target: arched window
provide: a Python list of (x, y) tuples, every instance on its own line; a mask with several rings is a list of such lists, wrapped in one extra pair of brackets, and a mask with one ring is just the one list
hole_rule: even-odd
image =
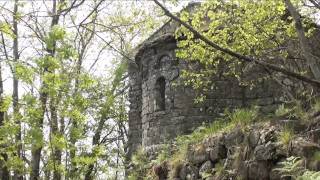
[(155, 87), (154, 95), (155, 95), (154, 99), (154, 103), (155, 111), (161, 111), (165, 110), (165, 78), (163, 77), (159, 77), (161, 78), (158, 78), (156, 82)]
[(158, 59), (157, 60), (154, 67), (156, 69), (166, 69), (170, 67), (171, 65), (171, 57), (167, 55), (163, 55)]

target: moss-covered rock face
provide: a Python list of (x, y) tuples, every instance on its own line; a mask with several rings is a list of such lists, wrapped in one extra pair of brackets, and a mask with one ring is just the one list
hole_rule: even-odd
[[(307, 176), (320, 178), (320, 173), (315, 172), (320, 170), (320, 146), (314, 137), (317, 129), (320, 129), (319, 117), (312, 117), (310, 121), (305, 123), (305, 128), (300, 128), (294, 131), (294, 127), (301, 124), (301, 120), (293, 120), (288, 127), (281, 119), (274, 118), (269, 121), (256, 122), (262, 118), (254, 114), (257, 112), (249, 110), (237, 110), (229, 115), (223, 120), (214, 123), (210, 126), (197, 129), (192, 134), (178, 137), (175, 143), (165, 146), (158, 153), (158, 157), (151, 161), (145, 162), (150, 168), (144, 179), (155, 179), (194, 180), (203, 179), (210, 180), (233, 179), (238, 178), (252, 180), (268, 180), (285, 179), (285, 177), (291, 177), (295, 178)], [(251, 114), (254, 119), (249, 121), (253, 123), (242, 126), (240, 122), (249, 120), (242, 116), (238, 116), (234, 120), (234, 115), (239, 113), (239, 111), (246, 111)], [(287, 134), (284, 141), (283, 134)]]

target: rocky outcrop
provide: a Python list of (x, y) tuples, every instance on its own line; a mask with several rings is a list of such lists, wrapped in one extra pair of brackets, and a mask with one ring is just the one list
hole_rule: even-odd
[[(201, 179), (212, 180), (231, 179), (266, 180), (274, 180), (283, 179), (275, 169), (279, 167), (279, 163), (283, 161), (288, 157), (292, 156), (301, 157), (307, 168), (311, 170), (320, 171), (320, 160), (314, 158), (314, 154), (320, 151), (320, 147), (318, 141), (319, 133), (317, 125), (310, 128), (299, 129), (288, 144), (283, 144), (280, 139), (281, 134), (284, 129), (283, 122), (279, 120), (276, 122), (269, 122), (259, 123), (246, 128), (242, 128), (238, 127), (228, 132), (221, 133), (212, 137), (206, 138), (201, 142), (189, 146), (186, 159), (182, 161), (181, 165), (173, 167), (170, 162), (166, 162), (168, 176), (161, 179), (188, 180), (197, 180)], [(291, 122), (295, 127), (299, 121)], [(169, 173), (174, 171), (176, 173)]]

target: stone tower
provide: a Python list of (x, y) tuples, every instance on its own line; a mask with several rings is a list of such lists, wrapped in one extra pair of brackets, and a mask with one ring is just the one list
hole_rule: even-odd
[(204, 103), (200, 104), (195, 104), (194, 99), (196, 95), (193, 89), (189, 87), (179, 86), (175, 86), (181, 81), (180, 74), (181, 70), (185, 69), (189, 65), (186, 61), (176, 58), (175, 54), (176, 44), (176, 40), (173, 35), (177, 25), (174, 21), (170, 21), (161, 28), (150, 37), (139, 47), (135, 57), (135, 65), (129, 65), (130, 88), (129, 93), (130, 108), (129, 117), (129, 155), (140, 146), (146, 149), (152, 149), (158, 145), (172, 139), (178, 135), (192, 132), (192, 130), (206, 122), (211, 122), (223, 112), (225, 108), (233, 109), (232, 108), (248, 106), (254, 104), (265, 108), (276, 106), (278, 94), (276, 86), (273, 82), (267, 81), (262, 82), (252, 89), (239, 86), (237, 82), (222, 78), (216, 80), (216, 87), (210, 91)]

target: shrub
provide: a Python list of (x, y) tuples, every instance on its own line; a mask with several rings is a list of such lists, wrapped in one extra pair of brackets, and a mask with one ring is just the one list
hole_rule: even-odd
[(128, 179), (130, 180), (147, 179), (146, 176), (147, 178), (148, 171), (151, 167), (149, 161), (145, 152), (142, 147), (140, 147), (132, 157), (131, 161), (134, 166), (132, 167), (134, 168), (129, 171)]
[(233, 123), (242, 127), (244, 127), (252, 123), (256, 120), (258, 113), (257, 109), (251, 108), (253, 109), (237, 109), (231, 114), (229, 116), (231, 123)]
[(309, 119), (308, 114), (305, 108), (303, 108), (302, 103), (299, 101), (293, 101), (293, 102), (286, 104), (281, 104), (278, 108), (275, 113), (276, 116), (281, 117), (285, 117), (291, 119), (299, 119), (305, 121), (306, 121)]
[(280, 105), (279, 106), (277, 110), (276, 109), (275, 115), (279, 117), (286, 116), (287, 116), (292, 113), (293, 110), (290, 108), (284, 106), (286, 105), (282, 104)]
[(281, 143), (287, 146), (288, 146), (291, 141), (292, 140), (294, 136), (294, 132), (292, 128), (287, 127), (282, 131), (281, 131), (278, 138)]
[(288, 158), (284, 161), (279, 163), (278, 164), (282, 167), (274, 169), (274, 171), (278, 171), (280, 174), (282, 178), (289, 177), (295, 179), (304, 173), (305, 169), (302, 165), (303, 164), (301, 158), (292, 156)]
[(297, 177), (297, 180), (320, 180), (320, 172), (318, 172), (306, 170), (302, 175)]
[(298, 157), (294, 157), (292, 156), (288, 158), (287, 157), (286, 161), (278, 163), (282, 166), (279, 168), (274, 169), (274, 170), (279, 172), (282, 178), (287, 177), (298, 180), (320, 180), (320, 172), (311, 171), (307, 169), (303, 166), (303, 160), (302, 160)]

